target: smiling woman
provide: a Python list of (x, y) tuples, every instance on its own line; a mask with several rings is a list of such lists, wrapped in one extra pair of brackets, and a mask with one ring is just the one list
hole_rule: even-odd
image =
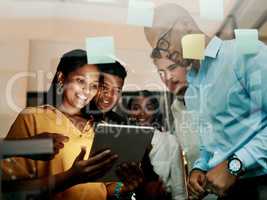
[[(92, 119), (82, 114), (81, 109), (87, 105), (97, 93), (99, 77), (99, 71), (97, 65), (87, 65), (87, 59), (86, 52), (82, 50), (73, 50), (63, 55), (58, 66), (57, 71), (50, 88), (48, 92), (48, 105), (44, 105), (25, 109), (20, 113), (10, 130), (7, 137), (8, 139), (19, 138), (26, 138), (46, 132), (58, 133), (69, 137), (69, 141), (65, 145), (63, 149), (50, 161), (43, 162), (41, 161), (34, 161), (24, 158), (15, 158), (3, 161), (2, 167), (4, 180), (12, 180), (17, 179), (22, 184), (27, 183), (19, 180), (35, 178), (41, 180), (41, 184), (49, 182), (53, 179), (55, 183), (52, 188), (46, 190), (56, 192), (55, 199), (86, 199), (105, 200), (109, 194), (107, 186), (103, 183), (87, 183), (93, 181), (108, 170), (117, 156), (107, 152), (101, 159), (101, 156), (94, 162), (91, 158), (83, 160), (88, 157), (94, 136), (94, 132), (92, 128)], [(84, 148), (81, 150), (81, 146), (86, 146), (87, 152)], [(31, 183), (35, 186), (35, 181)], [(43, 190), (42, 185), (39, 190)], [(42, 196), (42, 200), (47, 198)]]
[(129, 100), (128, 104), (129, 116), (131, 123), (143, 126), (152, 126), (160, 130), (162, 130), (163, 123), (162, 120), (162, 115), (160, 111), (160, 106), (159, 101), (156, 96), (152, 93), (146, 90), (136, 92), (136, 96), (135, 96)]
[[(83, 67), (79, 68), (72, 72), (66, 77), (63, 76), (65, 75), (60, 76), (59, 81), (64, 84), (64, 88), (63, 101), (59, 108), (62, 110), (69, 110), (73, 109), (73, 112), (79, 112), (79, 110), (88, 104), (95, 95), (96, 94), (98, 89), (98, 85), (99, 73), (97, 67), (94, 65), (84, 65)], [(62, 74), (62, 72), (58, 72), (58, 74)]]

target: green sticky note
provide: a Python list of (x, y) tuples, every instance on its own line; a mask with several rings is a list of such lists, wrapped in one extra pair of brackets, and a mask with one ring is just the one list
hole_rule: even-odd
[(235, 34), (237, 49), (240, 53), (245, 54), (253, 54), (257, 53), (259, 47), (258, 36), (259, 38), (258, 30), (256, 29), (236, 29), (234, 30)]
[(152, 27), (154, 15), (154, 3), (149, 1), (137, 0), (130, 0), (129, 2), (128, 11), (127, 24), (132, 25), (147, 27)]
[(204, 34), (188, 34), (183, 37), (181, 41), (182, 45), (183, 54), (183, 58), (188, 59), (192, 59), (203, 60), (204, 58), (205, 42), (205, 38)]
[(224, 16), (224, 1), (222, 0), (199, 0), (200, 10), (200, 16), (201, 18), (210, 20), (219, 21), (223, 20)]
[(86, 47), (88, 64), (98, 64), (109, 63), (113, 63), (116, 61), (114, 60), (115, 56), (114, 43), (113, 37), (90, 37), (86, 39)]

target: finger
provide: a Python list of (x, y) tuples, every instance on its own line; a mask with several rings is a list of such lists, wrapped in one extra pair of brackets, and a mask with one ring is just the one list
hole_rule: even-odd
[(218, 192), (217, 193), (217, 188), (214, 186), (209, 182), (208, 182), (205, 187), (205, 191), (208, 193), (213, 194), (217, 194)]
[(90, 163), (92, 164), (90, 165), (86, 168), (85, 169), (86, 172), (90, 172), (91, 170), (91, 172), (96, 171), (101, 169), (104, 170), (110, 169), (113, 165), (115, 161), (118, 157), (115, 155), (114, 155), (109, 158), (103, 161), (96, 163), (98, 164), (94, 163)]
[(193, 196), (197, 195), (197, 193), (190, 184), (189, 186), (188, 184), (188, 188), (189, 196), (192, 196), (193, 199)]
[(131, 162), (132, 175), (132, 179), (137, 182), (138, 185), (142, 183), (144, 179), (144, 175), (142, 170), (139, 165), (139, 163), (135, 162)]
[(54, 149), (60, 149), (64, 148), (64, 144), (62, 143), (55, 143), (54, 145)]
[(139, 162), (131, 162), (131, 166), (134, 173), (135, 175), (136, 173), (137, 177), (142, 177), (143, 176), (143, 172), (140, 167)]
[(205, 191), (203, 187), (197, 182), (196, 181), (193, 185), (194, 189), (200, 194), (203, 194)]
[(108, 150), (110, 150), (110, 152), (112, 151), (108, 148), (104, 148), (102, 149), (101, 149), (91, 153), (90, 157), (93, 157), (104, 152)]
[(100, 163), (100, 162), (105, 160), (111, 157), (112, 155), (111, 151), (112, 150), (108, 149), (104, 151), (88, 158), (84, 163), (84, 165), (91, 165)]
[(131, 179), (132, 172), (131, 170), (128, 162), (124, 162), (122, 163), (117, 167), (116, 172), (118, 177), (121, 181), (125, 183), (125, 182), (129, 182), (128, 178), (129, 179)]
[(191, 191), (192, 195), (200, 196), (201, 195), (195, 188), (195, 183), (192, 182), (189, 187)]
[(131, 181), (123, 182), (123, 183), (125, 186), (127, 190), (131, 191), (137, 188), (139, 185), (138, 181), (134, 180), (129, 180)]
[(136, 187), (132, 184), (123, 183), (123, 187), (121, 189), (122, 194), (123, 193), (127, 193), (135, 190)]
[(81, 148), (81, 152), (79, 154), (76, 158), (74, 162), (80, 161), (83, 160), (86, 153), (86, 147), (82, 146)]
[(61, 142), (68, 142), (69, 141), (69, 137), (58, 133), (50, 133), (50, 135), (53, 139), (54, 141)]
[(140, 178), (142, 178), (142, 173), (140, 169), (138, 164), (135, 162), (127, 162), (122, 165), (122, 169), (124, 173), (127, 178), (127, 179), (132, 180), (136, 180)]

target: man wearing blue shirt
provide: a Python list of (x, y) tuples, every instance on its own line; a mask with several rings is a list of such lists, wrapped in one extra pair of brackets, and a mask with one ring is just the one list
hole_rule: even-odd
[[(160, 74), (162, 80), (170, 90), (176, 91), (177, 94), (183, 95), (187, 109), (199, 113), (199, 135), (201, 143), (200, 154), (190, 174), (188, 181), (189, 199), (203, 199), (207, 193), (215, 193), (222, 199), (266, 199), (263, 193), (267, 188), (267, 78), (263, 79), (267, 73), (267, 47), (261, 42), (257, 42), (258, 50), (254, 54), (244, 55), (237, 49), (236, 40), (224, 41), (216, 37), (210, 38), (205, 35), (206, 43), (205, 57), (203, 61), (183, 59), (181, 41), (182, 37), (188, 34), (202, 33), (188, 12), (175, 4), (167, 4), (156, 8), (153, 27), (144, 29), (146, 36), (153, 49), (151, 56)], [(189, 85), (186, 92), (181, 94), (185, 85)]]

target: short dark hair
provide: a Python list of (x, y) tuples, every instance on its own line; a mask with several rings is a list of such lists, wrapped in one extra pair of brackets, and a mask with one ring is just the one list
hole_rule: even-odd
[(97, 64), (98, 67), (100, 72), (103, 73), (105, 73), (117, 76), (124, 80), (126, 78), (127, 74), (127, 72), (123, 65), (120, 62), (116, 61), (114, 62), (116, 63), (109, 63), (101, 64)]

